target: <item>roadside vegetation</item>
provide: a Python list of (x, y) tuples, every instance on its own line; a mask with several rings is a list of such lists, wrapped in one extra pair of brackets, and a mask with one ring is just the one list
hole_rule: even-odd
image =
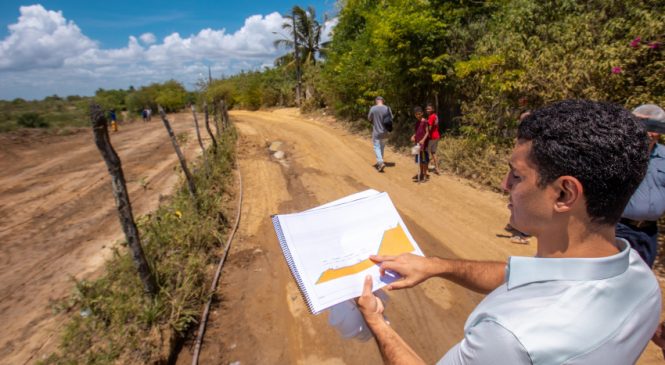
[[(430, 102), (437, 104), (445, 133), (439, 145), (443, 168), (494, 188), (498, 188), (520, 113), (567, 97), (611, 101), (632, 108), (642, 103), (665, 104), (665, 79), (661, 76), (665, 65), (665, 7), (657, 1), (643, 0), (612, 1), (596, 0), (587, 1), (559, 0), (544, 3), (536, 0), (456, 1), (394, 0), (386, 1), (342, 0), (336, 26), (330, 44), (318, 44), (315, 51), (308, 40), (322, 28), (295, 11), (300, 54), (315, 52), (317, 57), (302, 58), (303, 111), (325, 107), (357, 129), (368, 129), (364, 119), (376, 96), (382, 95), (397, 115), (396, 126), (390, 142), (399, 147), (406, 146), (412, 129), (410, 114), (412, 107)], [(297, 89), (293, 47), (291, 42), (290, 53), (275, 61), (275, 67), (261, 72), (247, 73), (213, 83), (208, 93), (224, 93), (236, 106), (251, 109), (281, 105), (295, 105), (295, 100), (283, 91)], [(284, 31), (290, 36), (294, 34), (287, 23)], [(285, 96), (275, 98), (276, 89)]]
[(173, 196), (153, 213), (140, 217), (137, 221), (145, 255), (157, 281), (159, 292), (154, 299), (145, 294), (129, 251), (122, 247), (116, 247), (112, 256), (105, 265), (104, 272), (99, 279), (76, 281), (74, 294), (59, 305), (59, 310), (67, 312), (71, 318), (64, 329), (58, 350), (41, 364), (105, 364), (166, 363), (175, 345), (198, 320), (202, 306), (208, 298), (211, 273), (216, 257), (225, 242), (224, 237), (228, 227), (226, 216), (236, 203), (234, 193), (230, 187), (234, 186), (232, 171), (234, 163), (235, 130), (229, 129), (222, 136), (215, 155), (209, 150), (210, 169), (208, 175), (201, 164), (193, 170), (199, 194), (199, 212), (195, 208), (184, 182)]
[(159, 103), (168, 113), (180, 110), (189, 102), (194, 100), (195, 94), (186, 90), (179, 82), (171, 80), (163, 83), (156, 83), (136, 89), (130, 86), (127, 90), (119, 89), (108, 90), (102, 89), (97, 90), (94, 97), (87, 97), (75, 95), (64, 97), (53, 95), (40, 100), (29, 101), (19, 98), (10, 101), (0, 100), (0, 133), (7, 132), (23, 128), (35, 128), (46, 129), (56, 132), (62, 132), (74, 128), (89, 127), (89, 117), (88, 112), (90, 103), (94, 101), (107, 110), (116, 109), (118, 119), (125, 122), (140, 119), (141, 111), (146, 107), (150, 107), (155, 114)]

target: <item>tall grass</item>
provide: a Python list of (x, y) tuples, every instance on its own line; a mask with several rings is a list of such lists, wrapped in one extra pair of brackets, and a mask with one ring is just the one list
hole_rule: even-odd
[(97, 280), (84, 280), (76, 282), (75, 291), (66, 301), (64, 307), (72, 316), (64, 331), (58, 351), (46, 359), (42, 364), (62, 364), (161, 363), (166, 361), (177, 337), (181, 337), (197, 322), (202, 306), (207, 299), (207, 292), (216, 253), (221, 249), (225, 232), (228, 228), (224, 213), (235, 203), (231, 187), (234, 158), (235, 131), (229, 131), (220, 139), (217, 156), (207, 153), (212, 160), (207, 175), (201, 165), (194, 172), (200, 198), (200, 212), (196, 210), (183, 183), (170, 201), (161, 205), (155, 212), (142, 217), (137, 221), (146, 257), (159, 285), (159, 294), (153, 299), (143, 293), (142, 286), (128, 251), (123, 247), (117, 247), (106, 264), (104, 274)]
[(496, 191), (501, 191), (501, 182), (508, 169), (507, 163), (510, 156), (511, 147), (497, 145), (486, 143), (480, 143), (468, 138), (456, 136), (443, 136), (439, 143), (437, 153), (440, 162), (439, 164), (441, 168), (454, 174), (474, 181), (488, 187)]

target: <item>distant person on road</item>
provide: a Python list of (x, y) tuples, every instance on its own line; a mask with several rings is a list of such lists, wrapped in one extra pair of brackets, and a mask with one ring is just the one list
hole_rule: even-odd
[(375, 105), (370, 108), (368, 115), (368, 120), (373, 124), (372, 133), (372, 139), (373, 147), (376, 157), (376, 163), (374, 166), (379, 172), (383, 172), (385, 168), (384, 155), (385, 145), (388, 134), (383, 122), (388, 118), (392, 119), (392, 112), (389, 107), (384, 104), (384, 98), (378, 95), (375, 100)]
[(428, 117), (429, 130), (430, 132), (428, 146), (428, 150), (433, 166), (433, 174), (440, 175), (438, 161), (436, 153), (437, 148), (440, 137), (439, 124), (439, 119), (436, 111), (432, 103), (427, 103), (426, 110)]
[(147, 122), (148, 120), (148, 111), (147, 107), (142, 110), (142, 116), (143, 122)]
[(641, 256), (649, 266), (652, 268), (657, 254), (658, 242), (658, 230), (657, 221), (665, 212), (665, 147), (658, 143), (661, 133), (665, 133), (665, 111), (657, 105), (651, 104), (645, 104), (634, 109), (633, 113), (642, 123), (648, 132), (649, 142), (649, 149), (648, 153), (649, 159), (648, 169), (645, 177), (629, 201), (616, 228), (616, 235), (627, 240), (631, 245)]
[(427, 150), (429, 139), (429, 127), (428, 120), (424, 118), (422, 109), (419, 105), (414, 108), (414, 115), (416, 120), (414, 129), (414, 133), (411, 137), (411, 142), (416, 143), (419, 150), (419, 152), (416, 156), (416, 161), (419, 165), (419, 171), (417, 175), (412, 178), (416, 182), (423, 182), (429, 179), (428, 169), (429, 161), (429, 155)]
[(109, 116), (111, 120), (111, 127), (113, 132), (117, 132), (118, 131), (118, 127), (116, 118), (116, 114), (115, 109), (111, 109), (109, 113)]
[[(445, 354), (438, 364), (587, 364), (622, 365), (635, 363), (657, 328), (661, 306), (661, 292), (655, 275), (628, 242), (615, 236), (615, 227), (630, 197), (643, 179), (648, 164), (646, 131), (630, 113), (618, 105), (580, 100), (568, 100), (534, 111), (519, 124), (517, 139), (509, 163), (510, 170), (504, 179), (503, 186), (510, 194), (510, 222), (516, 229), (533, 234), (539, 240), (535, 257), (510, 257), (508, 262), (470, 261), (408, 255), (370, 257), (382, 270), (401, 275), (401, 279), (388, 285), (388, 290), (410, 288), (436, 275), (481, 293), (489, 293), (467, 319), (462, 340)], [(358, 301), (358, 307), (374, 335), (386, 364), (421, 364), (425, 363), (383, 318), (383, 302), (372, 293), (372, 278), (368, 276)], [(433, 318), (421, 318), (421, 323), (431, 322)]]

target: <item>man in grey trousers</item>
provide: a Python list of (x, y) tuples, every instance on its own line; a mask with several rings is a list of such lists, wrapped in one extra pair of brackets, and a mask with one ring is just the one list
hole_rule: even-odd
[(389, 114), (392, 118), (392, 113), (389, 107), (385, 105), (383, 97), (377, 96), (375, 100), (376, 105), (372, 106), (368, 114), (368, 120), (373, 124), (372, 137), (373, 148), (376, 155), (377, 162), (374, 166), (379, 172), (383, 172), (385, 165), (383, 158), (386, 140), (388, 133), (384, 126), (383, 122)]

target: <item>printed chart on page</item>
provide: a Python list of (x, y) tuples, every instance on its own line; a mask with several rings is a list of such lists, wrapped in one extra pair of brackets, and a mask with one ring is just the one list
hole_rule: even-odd
[(273, 220), (279, 236), (289, 265), (311, 309), (315, 313), (340, 302), (360, 295), (364, 278), (368, 274), (374, 278), (374, 289), (379, 289), (398, 277), (388, 275), (380, 278), (378, 266), (368, 259), (370, 255), (397, 255), (404, 253), (422, 254), (391, 201), (388, 194), (369, 190), (325, 205), (305, 212), (274, 216)]

